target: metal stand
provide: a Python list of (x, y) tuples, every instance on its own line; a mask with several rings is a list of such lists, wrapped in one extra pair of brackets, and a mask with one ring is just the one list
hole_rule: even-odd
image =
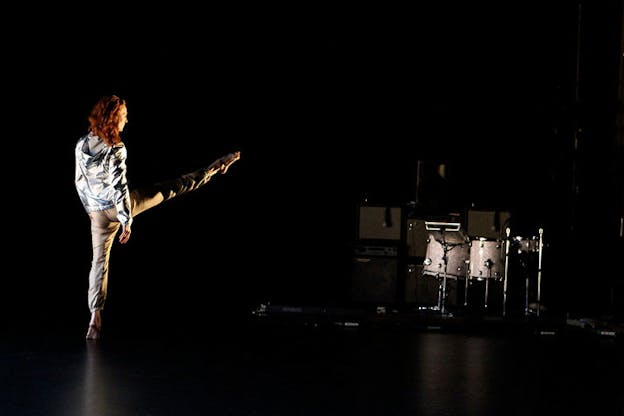
[(447, 313), (446, 307), (447, 293), (448, 265), (448, 252), (457, 246), (464, 243), (452, 243), (447, 240), (447, 232), (458, 232), (462, 241), (466, 241), (466, 237), (461, 230), (460, 223), (430, 222), (426, 221), (425, 226), (428, 231), (435, 231), (439, 232), (437, 241), (441, 244), (443, 250), (442, 254), (443, 270), (441, 282), (438, 291), (438, 303), (437, 308), (441, 314), (446, 315)]
[(463, 304), (464, 308), (467, 308), (468, 304), (468, 288), (470, 276), (469, 274), (469, 270), (467, 267), (465, 274), (464, 273), (465, 278), (464, 297), (464, 302)]
[(521, 261), (521, 263), (522, 267), (525, 272), (525, 301), (524, 306), (525, 316), (529, 316), (530, 314), (529, 301), (529, 291), (530, 283), (528, 266), (528, 262), (526, 261)]
[(442, 314), (446, 314), (446, 289), (448, 274), (448, 258), (447, 254), (450, 249), (450, 244), (446, 242), (445, 234), (444, 230), (441, 230), (442, 241), (439, 243), (442, 245), (443, 253), (442, 259), (444, 265), (443, 276), (441, 284), (439, 288), (438, 295), (438, 308)]
[(485, 284), (484, 303), (484, 308), (487, 312), (488, 309), (489, 289), (489, 282), (491, 278), (491, 270), (492, 264), (491, 260), (488, 259), (484, 264), (488, 270), (487, 277), (485, 280)]
[(506, 315), (507, 293), (508, 283), (509, 259), (509, 252), (511, 243), (510, 236), (511, 231), (509, 227), (506, 228), (505, 252), (505, 264), (504, 271), (503, 294), (503, 305), (502, 316), (505, 317)]
[(543, 241), (543, 229), (541, 227), (538, 231), (539, 233), (538, 264), (538, 269), (537, 292), (537, 313), (538, 318), (540, 316), (541, 302), (541, 285), (542, 263)]
[[(538, 249), (537, 248), (538, 255), (536, 299), (536, 316), (540, 317), (541, 309), (541, 288), (542, 266), (543, 244), (543, 229), (541, 228), (537, 231), (539, 232)], [(529, 295), (530, 291), (530, 274), (528, 260), (528, 258), (520, 263), (525, 271), (525, 316), (530, 316), (530, 311)]]

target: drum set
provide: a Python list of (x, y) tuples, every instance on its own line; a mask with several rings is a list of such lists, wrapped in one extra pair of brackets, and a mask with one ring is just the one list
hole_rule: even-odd
[[(425, 221), (425, 226), (428, 233), (426, 252), (423, 264), (423, 275), (434, 276), (439, 283), (438, 300), (435, 309), (446, 315), (447, 287), (449, 279), (464, 281), (464, 291), (463, 302), (464, 308), (469, 306), (468, 288), (480, 284), (483, 288), (483, 300), (480, 305), (487, 311), (490, 299), (490, 282), (502, 283), (502, 316), (507, 315), (508, 287), (511, 267), (513, 280), (518, 281), (517, 276), (524, 275), (524, 290), (523, 299), (525, 316), (530, 314), (529, 303), (531, 295), (536, 296), (537, 307), (536, 312), (539, 316), (541, 291), (541, 269), (543, 246), (543, 229), (539, 229), (537, 235), (529, 237), (519, 236), (511, 236), (511, 229), (507, 228), (505, 237), (496, 239), (474, 236), (470, 237), (462, 229), (460, 223), (431, 222)], [(536, 281), (530, 277), (534, 271), (537, 275), (537, 287), (531, 291), (531, 283)], [(537, 267), (530, 267), (537, 263)]]

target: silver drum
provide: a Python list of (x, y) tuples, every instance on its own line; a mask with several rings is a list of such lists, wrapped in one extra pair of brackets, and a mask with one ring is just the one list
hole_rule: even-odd
[(504, 243), (499, 240), (490, 240), (479, 238), (471, 241), (470, 246), (470, 259), (469, 264), (470, 278), (480, 280), (492, 278), (499, 279), (503, 277), (505, 260), (504, 253)]

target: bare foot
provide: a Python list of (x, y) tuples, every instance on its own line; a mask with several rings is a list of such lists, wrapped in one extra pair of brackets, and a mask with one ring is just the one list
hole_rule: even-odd
[(94, 325), (89, 325), (86, 337), (87, 340), (98, 340), (100, 337), (100, 332), (98, 328)]
[(227, 155), (221, 159), (221, 164), (219, 170), (222, 174), (226, 173), (228, 169), (232, 164), (240, 159), (240, 151), (238, 151)]
[(97, 311), (92, 312), (91, 318), (88, 329), (86, 337), (87, 340), (96, 340), (100, 338), (101, 324), (101, 315), (100, 310), (95, 310)]

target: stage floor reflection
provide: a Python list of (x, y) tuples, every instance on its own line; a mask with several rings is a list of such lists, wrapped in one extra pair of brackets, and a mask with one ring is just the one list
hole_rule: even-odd
[(251, 319), (238, 325), (206, 326), (196, 324), (181, 331), (138, 333), (134, 331), (111, 331), (98, 342), (85, 342), (82, 333), (9, 334), (1, 341), (2, 379), (0, 414), (5, 416), (22, 415), (272, 415), (542, 415), (565, 414), (569, 411), (624, 415), (624, 355), (620, 338), (595, 336), (573, 331), (456, 331), (434, 326), (419, 328), (384, 326), (374, 327), (285, 324)]

